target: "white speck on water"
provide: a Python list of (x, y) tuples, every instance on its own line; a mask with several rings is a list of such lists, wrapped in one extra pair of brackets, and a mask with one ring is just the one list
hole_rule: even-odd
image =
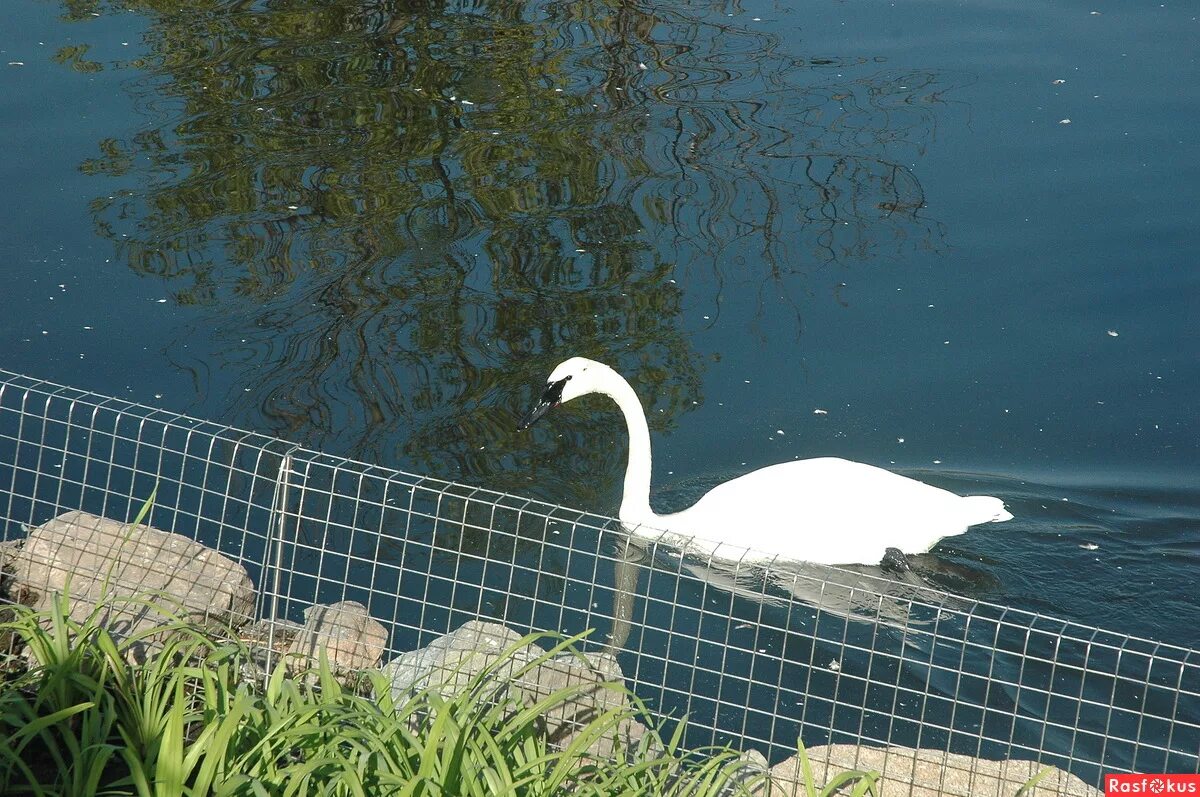
[(705, 316), (702, 316), (703, 320), (710, 320), (710, 316), (707, 315), (703, 315)]
[(24, 66), (26, 62), (18, 61), (9, 61), (8, 64), (10, 66)]
[(564, 90), (560, 88), (556, 88), (553, 90), (557, 93), (562, 93), (563, 91)]
[(901, 437), (898, 437), (897, 440), (898, 443), (903, 443), (905, 442), (905, 438)]
[(472, 102), (467, 100), (461, 100), (461, 104), (464, 105), (471, 106), (476, 104)]
[(781, 429), (777, 429), (776, 432), (777, 435), (785, 435), (785, 431)]
[(933, 459), (933, 464), (941, 464), (942, 462), (943, 461), (939, 459), (935, 459), (934, 461)]
[(295, 205), (288, 205), (287, 208), (294, 211), (299, 209), (299, 206)]
[(94, 328), (91, 326), (86, 325), (82, 327), (85, 330), (91, 330)]
[(1054, 85), (1060, 85), (1065, 84), (1066, 81), (1063, 79), (1056, 79), (1052, 81), (1053, 86)]
[(163, 394), (159, 393), (155, 393), (154, 396), (155, 399), (161, 399), (163, 398)]
[(744, 380), (745, 385), (746, 384), (750, 384), (750, 380), (749, 381), (748, 379)]
[(1071, 120), (1068, 118), (1064, 118), (1059, 121), (1059, 125), (1064, 125), (1071, 124)]
[(639, 69), (643, 70), (647, 70), (648, 68), (645, 63), (639, 62), (638, 67)]
[(1093, 551), (1099, 549), (1099, 545), (1090, 542), (1088, 543), (1083, 543), (1079, 544), (1079, 547), (1085, 550), (1089, 551)]
[(1118, 337), (1119, 333), (1115, 330), (1109, 329), (1111, 330), (1107, 330), (1107, 335), (1111, 337)]
[(828, 667), (831, 671), (835, 672), (839, 672), (841, 668), (841, 664), (839, 660), (834, 659), (829, 662)]
[(156, 303), (166, 303), (168, 299), (164, 298), (156, 299)]
[(586, 253), (586, 251), (587, 250), (578, 248), (574, 250), (577, 253)]

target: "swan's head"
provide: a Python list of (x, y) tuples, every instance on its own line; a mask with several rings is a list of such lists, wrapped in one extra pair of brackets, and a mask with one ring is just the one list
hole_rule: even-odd
[(523, 417), (518, 426), (518, 431), (525, 430), (551, 410), (561, 404), (584, 395), (600, 390), (606, 377), (611, 378), (612, 370), (601, 363), (580, 357), (574, 357), (559, 364), (550, 375), (545, 389), (535, 406)]

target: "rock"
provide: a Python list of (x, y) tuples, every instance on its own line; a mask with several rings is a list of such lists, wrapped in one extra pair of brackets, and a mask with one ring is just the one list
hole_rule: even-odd
[[(502, 625), (477, 621), (470, 621), (451, 633), (438, 638), (424, 648), (402, 654), (381, 668), (390, 681), (393, 697), (401, 705), (413, 694), (427, 688), (432, 688), (448, 699), (461, 693), (475, 676), (501, 662), (501, 654), (519, 643), (521, 636)], [(504, 681), (511, 678), (515, 671), (535, 660), (543, 652), (535, 646), (527, 644), (517, 648), (499, 667), (493, 678), (500, 690)]]
[[(542, 715), (547, 727), (547, 739), (561, 748), (569, 746), (587, 725), (608, 711), (625, 711), (627, 704), (625, 690), (613, 687), (614, 683), (624, 685), (623, 676), (614, 658), (580, 656), (570, 653), (563, 653), (539, 664), (513, 681), (530, 704), (547, 698), (557, 692), (564, 691), (569, 695)], [(644, 735), (646, 728), (627, 716), (618, 723), (616, 734), (600, 737), (588, 747), (589, 752), (608, 759), (616, 753), (618, 740), (622, 748), (627, 749)]]
[(135, 527), (79, 511), (70, 511), (31, 530), (12, 560), (13, 576), (12, 594), (39, 610), (50, 608), (55, 594), (68, 592), (70, 618), (82, 623), (99, 610), (95, 617), (116, 637), (123, 638), (159, 626), (176, 618), (204, 625), (238, 627), (248, 621), (254, 606), (255, 590), (246, 570), (239, 564), (191, 539), (142, 525)]
[[(974, 795), (1012, 795), (1046, 767), (1035, 762), (1024, 760), (989, 760), (931, 750), (921, 750), (899, 746), (885, 748), (848, 745), (830, 745), (806, 749), (815, 782), (819, 788), (841, 772), (850, 770), (873, 771), (883, 774), (877, 784), (880, 797), (970, 797)], [(1076, 776), (1055, 767), (1025, 793), (1026, 797), (1065, 795), (1072, 797), (1102, 797), (1102, 793), (1086, 784)], [(798, 757), (792, 757), (771, 768), (770, 797), (791, 797), (805, 794)]]
[[(484, 699), (511, 698), (529, 707), (564, 689), (570, 692), (542, 715), (547, 739), (560, 748), (571, 744), (584, 725), (609, 710), (626, 711), (625, 692), (611, 685), (623, 683), (623, 675), (614, 657), (598, 654), (579, 656), (567, 652), (542, 661), (547, 653), (535, 644), (520, 644), (521, 636), (504, 626), (472, 620), (451, 633), (437, 639), (427, 647), (401, 655), (382, 668), (391, 683), (394, 699), (401, 705), (416, 691), (431, 687), (448, 699), (461, 694), (475, 677), (486, 670), (495, 668), (485, 679)], [(611, 757), (619, 748), (628, 750), (639, 742), (647, 729), (626, 714), (613, 731), (593, 741), (587, 748), (594, 756)], [(501, 656), (506, 650), (512, 651), (507, 658)]]
[(306, 623), (287, 648), (287, 655), (296, 657), (302, 669), (319, 666), (322, 649), (326, 654), (333, 673), (346, 673), (374, 667), (379, 663), (387, 643), (387, 632), (383, 625), (372, 618), (363, 604), (351, 600), (333, 604), (312, 606), (305, 611)]
[(763, 754), (756, 750), (751, 750), (741, 753), (738, 759), (724, 770), (729, 774), (729, 779), (717, 793), (717, 797), (740, 797), (744, 795), (761, 793), (769, 775), (769, 763)]

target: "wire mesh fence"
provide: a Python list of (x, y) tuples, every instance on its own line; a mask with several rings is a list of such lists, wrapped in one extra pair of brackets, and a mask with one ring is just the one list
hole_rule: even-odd
[(31, 529), (73, 509), (125, 523), (156, 490), (146, 524), (195, 540), (244, 566), (256, 588), (254, 613), (270, 623), (299, 623), (310, 606), (357, 600), (387, 629), (390, 654), (417, 649), (472, 620), (492, 620), (522, 633), (538, 630), (575, 634), (591, 630), (584, 647), (616, 654), (629, 686), (660, 716), (686, 717), (688, 745), (729, 744), (780, 759), (804, 744), (901, 745), (987, 759), (1027, 759), (1060, 767), (1097, 786), (1103, 772), (1200, 772), (1200, 652), (963, 598), (870, 569), (842, 569), (750, 558), (706, 560), (667, 545), (633, 546), (614, 520), (559, 506), (324, 455), (275, 439), (0, 371), (0, 541), (22, 541)]

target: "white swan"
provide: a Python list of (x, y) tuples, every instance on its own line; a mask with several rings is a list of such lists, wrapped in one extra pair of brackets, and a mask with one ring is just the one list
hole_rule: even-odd
[(871, 465), (829, 457), (788, 462), (761, 468), (716, 486), (685, 511), (666, 515), (656, 514), (650, 507), (651, 450), (648, 426), (641, 403), (629, 383), (609, 366), (578, 356), (557, 365), (538, 404), (519, 422), (522, 431), (559, 404), (593, 392), (613, 398), (624, 416), (631, 441), (619, 519), (633, 535), (686, 547), (708, 556), (739, 558), (750, 548), (753, 555), (831, 564), (896, 562), (897, 554), (924, 552), (944, 537), (962, 533), (971, 525), (1012, 519), (1000, 499), (987, 496), (965, 497)]

